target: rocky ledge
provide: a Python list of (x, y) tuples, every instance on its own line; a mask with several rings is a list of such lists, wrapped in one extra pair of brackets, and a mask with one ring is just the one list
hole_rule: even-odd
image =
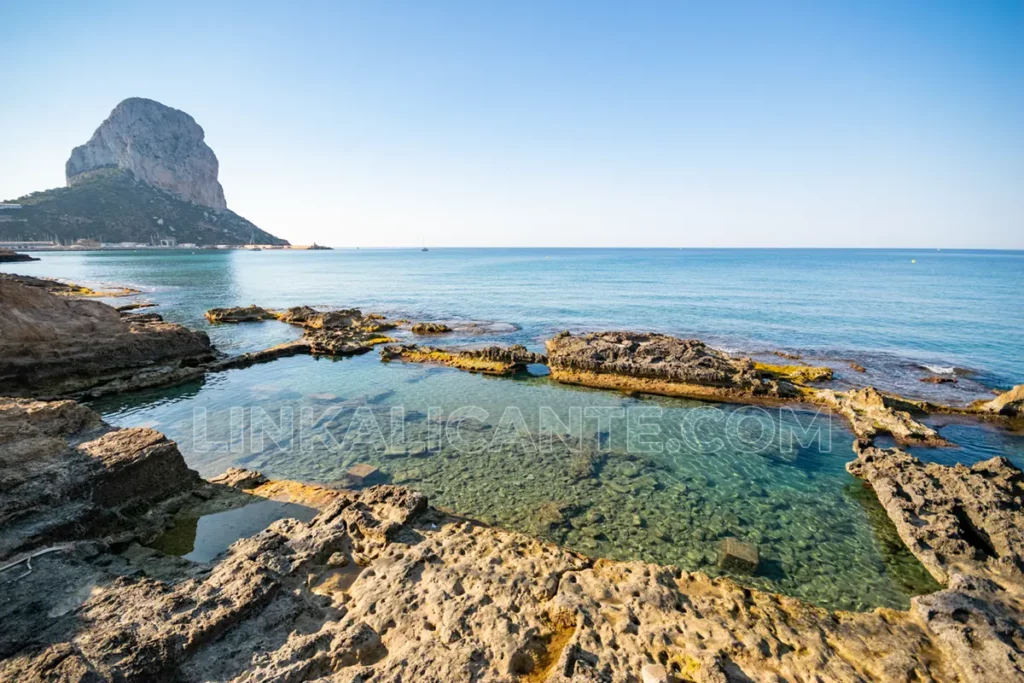
[(0, 378), (0, 385), (7, 394), (59, 395), (85, 391), (101, 385), (115, 387), (136, 386), (131, 379), (137, 374), (148, 377), (190, 375), (196, 365), (213, 359), (214, 351), (206, 334), (162, 321), (158, 315), (124, 315), (103, 303), (55, 295), (49, 290), (53, 287), (66, 287), (76, 292), (74, 286), (42, 281), (46, 285), (26, 284), (25, 279), (0, 276)]
[[(248, 354), (246, 358), (240, 360), (244, 364), (300, 353), (310, 353), (314, 355), (349, 356), (368, 352), (376, 345), (396, 341), (383, 333), (397, 327), (397, 323), (388, 322), (383, 315), (374, 313), (364, 314), (360, 309), (342, 309), (322, 312), (307, 306), (299, 306), (280, 311), (274, 311), (253, 305), (246, 307), (210, 309), (205, 315), (209, 321), (219, 323), (237, 323), (276, 320), (302, 327), (305, 331), (302, 340), (254, 354)], [(234, 360), (233, 365), (240, 363)]]
[(0, 249), (0, 263), (23, 262), (28, 262), (41, 260), (26, 254), (18, 253), (8, 249)]
[[(935, 558), (950, 587), (915, 599), (907, 612), (831, 613), (805, 603), (671, 567), (597, 560), (432, 509), (422, 494), (385, 484), (359, 492), (268, 480), (257, 473), (237, 469), (206, 483), (186, 468), (176, 447), (151, 430), (112, 430), (90, 411), (69, 401), (49, 403), (0, 399), (0, 480), (4, 480), (0, 533), (0, 679), (23, 681), (305, 681), (670, 681), (996, 681), (1019, 680), (1024, 674), (1019, 591), (1011, 566), (1021, 558), (1020, 473), (1003, 462), (989, 462), (970, 472), (909, 462), (894, 452), (862, 453), (856, 471), (874, 486), (911, 486), (915, 508), (880, 495), (906, 538), (921, 524), (941, 536), (953, 521), (930, 515), (967, 492), (979, 500), (967, 510), (976, 533), (989, 535), (997, 561)], [(268, 498), (310, 506), (321, 511), (308, 523), (284, 518), (206, 562), (187, 561), (144, 546), (161, 528), (206, 510), (225, 510)], [(941, 489), (918, 500), (916, 486), (936, 477)]]
[(531, 352), (521, 345), (514, 345), (509, 347), (491, 346), (480, 349), (442, 349), (434, 347), (411, 345), (391, 345), (383, 347), (380, 352), (382, 362), (398, 361), (444, 365), (466, 371), (495, 375), (509, 375), (521, 370), (531, 364), (544, 364), (548, 361), (544, 355)]
[(663, 334), (628, 332), (601, 332), (576, 336), (563, 331), (547, 342), (548, 359), (552, 378), (561, 382), (595, 387), (692, 398), (726, 401), (760, 399), (780, 399), (798, 396), (798, 390), (786, 379), (776, 379), (758, 371), (755, 363), (749, 358), (731, 356), (695, 339), (682, 339)]
[(446, 324), (435, 322), (419, 322), (412, 324), (410, 329), (413, 334), (424, 335), (441, 334), (451, 332), (453, 329)]

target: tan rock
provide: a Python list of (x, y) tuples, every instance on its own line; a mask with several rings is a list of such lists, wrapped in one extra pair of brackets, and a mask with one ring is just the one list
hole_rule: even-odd
[(42, 287), (26, 286), (0, 274), (0, 382), (8, 393), (33, 394), (61, 394), (84, 390), (110, 381), (126, 381), (143, 368), (153, 372), (160, 366), (166, 371), (173, 371), (212, 358), (214, 353), (206, 333), (191, 331), (179, 325), (151, 319), (141, 320), (123, 319), (115, 309), (100, 302), (66, 298), (52, 294)]

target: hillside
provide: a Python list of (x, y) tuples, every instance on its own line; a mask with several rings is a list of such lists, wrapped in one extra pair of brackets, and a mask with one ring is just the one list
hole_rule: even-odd
[(269, 234), (230, 210), (217, 211), (179, 198), (171, 193), (136, 180), (132, 172), (111, 168), (91, 172), (71, 186), (38, 192), (11, 201), (22, 205), (21, 209), (0, 212), (0, 241), (17, 240), (58, 240), (66, 244), (82, 238), (108, 242), (150, 242), (164, 238), (175, 238), (179, 243), (214, 244), (247, 244), (252, 240), (259, 244), (288, 244), (288, 242)]

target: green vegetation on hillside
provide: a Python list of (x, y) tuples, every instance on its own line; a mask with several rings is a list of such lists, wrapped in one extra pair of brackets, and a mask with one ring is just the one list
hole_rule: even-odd
[(73, 186), (37, 192), (12, 201), (23, 205), (21, 210), (8, 210), (0, 213), (0, 241), (21, 240), (58, 240), (66, 245), (80, 239), (90, 239), (109, 243), (128, 242), (151, 243), (164, 238), (175, 238), (178, 243), (213, 244), (248, 244), (251, 240), (258, 244), (288, 244), (288, 242), (269, 234), (230, 210), (220, 212), (182, 200), (169, 193), (137, 181), (131, 173), (115, 169), (93, 172), (92, 177), (79, 181)]

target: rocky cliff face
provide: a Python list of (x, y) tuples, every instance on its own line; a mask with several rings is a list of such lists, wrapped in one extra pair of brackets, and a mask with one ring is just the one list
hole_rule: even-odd
[(141, 98), (129, 98), (118, 104), (88, 142), (73, 149), (66, 165), (67, 183), (71, 186), (90, 176), (91, 172), (101, 169), (118, 168), (129, 171), (139, 180), (197, 204), (221, 211), (227, 208), (222, 186), (218, 180), (218, 159), (204, 141), (204, 131), (190, 115), (152, 100)]

